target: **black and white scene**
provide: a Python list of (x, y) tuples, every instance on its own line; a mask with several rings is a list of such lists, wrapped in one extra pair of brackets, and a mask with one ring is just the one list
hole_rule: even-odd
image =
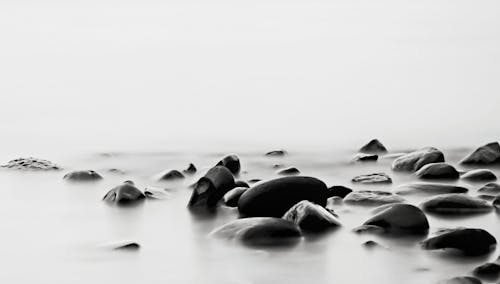
[(500, 169), (500, 0), (133, 0), (0, 0), (0, 265), (0, 283), (17, 284), (138, 284), (190, 283), (205, 284), (361, 284), (369, 283), (406, 284), (461, 284), (500, 283)]

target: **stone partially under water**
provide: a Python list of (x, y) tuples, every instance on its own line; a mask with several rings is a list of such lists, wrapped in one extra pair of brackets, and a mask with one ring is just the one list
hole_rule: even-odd
[(27, 158), (20, 158), (9, 161), (8, 163), (1, 166), (1, 167), (6, 168), (18, 170), (29, 170), (42, 171), (59, 170), (62, 168), (57, 165), (47, 160), (32, 157)]

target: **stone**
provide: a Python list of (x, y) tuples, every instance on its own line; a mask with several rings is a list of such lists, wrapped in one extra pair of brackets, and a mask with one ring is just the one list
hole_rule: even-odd
[(488, 183), (479, 189), (478, 192), (479, 193), (487, 195), (491, 195), (496, 196), (500, 194), (500, 184), (496, 183)]
[(274, 157), (281, 157), (287, 155), (287, 151), (283, 150), (272, 150), (274, 151), (267, 152), (265, 155), (265, 156)]
[(366, 221), (363, 225), (376, 226), (382, 228), (386, 232), (392, 233), (415, 234), (420, 234), (427, 233), (429, 226), (428, 220), (423, 212), (418, 208), (409, 204), (392, 204), (384, 206), (385, 208), (375, 215)]
[(282, 175), (296, 175), (300, 174), (300, 172), (297, 168), (293, 167), (288, 167), (283, 169), (282, 169), (278, 171), (277, 170), (277, 174)]
[(329, 188), (328, 189), (328, 197), (338, 197), (343, 198), (347, 195), (353, 191), (353, 190), (347, 187), (343, 186), (333, 186)]
[(460, 277), (455, 277), (438, 282), (438, 284), (482, 284), (482, 282), (478, 279), (473, 277), (467, 276), (458, 276)]
[(344, 199), (344, 203), (348, 204), (357, 205), (376, 206), (385, 204), (406, 202), (405, 199), (401, 197), (390, 192), (371, 190), (365, 190), (361, 191), (354, 191), (348, 194)]
[(192, 175), (196, 173), (197, 171), (197, 170), (196, 166), (192, 163), (191, 162), (185, 170), (183, 170), (184, 175), (185, 174)]
[(234, 188), (234, 179), (232, 174), (229, 169), (223, 166), (215, 166), (208, 171), (203, 177), (198, 180), (194, 188), (190, 199), (188, 203), (188, 207), (193, 209), (196, 208), (209, 209), (214, 208), (224, 195), (230, 190)]
[(248, 190), (248, 187), (235, 187), (229, 191), (223, 196), (223, 200), (225, 205), (231, 207), (237, 207), (239, 199), (244, 192)]
[(313, 177), (297, 176), (291, 176), (274, 179), (256, 184), (242, 194), (239, 200), (238, 205), (239, 212), (244, 216), (259, 217), (281, 217), (294, 205), (300, 201), (304, 200), (308, 200), (321, 206), (325, 206), (328, 198), (326, 185), (321, 181)]
[(235, 181), (235, 187), (244, 187), (249, 188), (250, 186), (245, 181), (241, 181), (242, 180), (238, 181)]
[(369, 184), (388, 183), (392, 183), (392, 180), (387, 174), (383, 173), (372, 173), (374, 174), (369, 174), (357, 176), (353, 178), (352, 177), (352, 182), (356, 183)]
[(427, 147), (407, 154), (400, 157), (394, 160), (392, 165), (392, 169), (396, 171), (404, 171), (413, 172), (417, 171), (425, 165), (427, 164), (444, 162), (445, 161), (443, 153), (437, 149), (433, 147)]
[(163, 189), (159, 188), (147, 187), (144, 191), (145, 196), (150, 199), (165, 199), (169, 196), (168, 195)]
[(460, 163), (468, 165), (485, 165), (499, 163), (500, 161), (500, 144), (497, 142), (492, 142), (478, 148), (463, 159)]
[(217, 166), (223, 166), (229, 169), (231, 173), (235, 175), (239, 174), (239, 173), (241, 169), (241, 165), (238, 156), (234, 155), (229, 155), (225, 156), (222, 160), (217, 163)]
[(120, 245), (115, 245), (114, 250), (125, 250), (129, 251), (138, 250), (140, 249), (140, 244), (139, 244), (135, 242), (126, 242), (128, 243), (118, 244)]
[(436, 214), (462, 214), (483, 213), (491, 211), (493, 208), (489, 203), (479, 198), (468, 196), (470, 195), (453, 193), (451, 194), (446, 194), (438, 195), (422, 203), (422, 207), (424, 211), (429, 212)]
[(496, 196), (492, 203), (495, 209), (496, 208), (498, 210), (500, 210), (500, 195), (498, 196)]
[(459, 173), (453, 166), (446, 163), (430, 163), (422, 167), (415, 173), (418, 178), (423, 179), (458, 179), (460, 175)]
[(184, 179), (184, 176), (180, 171), (176, 170), (171, 170), (161, 176), (159, 180), (162, 181), (171, 181), (175, 180)]
[(129, 181), (125, 181), (124, 183), (111, 189), (104, 197), (103, 200), (109, 203), (112, 203), (120, 205), (124, 205), (133, 204), (144, 200), (146, 196), (145, 196), (143, 192), (136, 187), (133, 182)]
[(255, 217), (249, 218), (238, 219), (227, 224), (211, 232), (210, 235), (215, 237), (238, 241), (249, 246), (269, 246), (273, 245), (278, 246), (293, 244), (300, 240), (301, 234), (299, 227), (295, 225), (295, 224), (280, 218), (266, 217)]
[(428, 239), (422, 242), (422, 247), (427, 250), (448, 249), (453, 249), (461, 251), (464, 255), (471, 256), (477, 256), (487, 254), (496, 246), (496, 240), (493, 236), (483, 229), (467, 228), (459, 228), (457, 229), (449, 230), (434, 237)]
[(94, 181), (101, 180), (102, 178), (103, 177), (96, 172), (92, 170), (83, 170), (81, 171), (74, 171), (66, 174), (63, 178), (64, 180), (73, 181)]
[(404, 184), (397, 187), (394, 192), (401, 195), (408, 195), (412, 194), (421, 195), (435, 195), (453, 193), (467, 193), (468, 189), (464, 187), (446, 184), (434, 183), (429, 183), (413, 182), (415, 183)]
[(496, 263), (493, 263), (489, 262), (491, 263), (486, 263), (482, 265), (475, 268), (473, 272), (475, 276), (479, 277), (480, 278), (484, 278), (494, 280), (498, 279), (500, 276), (500, 264)]
[(332, 213), (323, 207), (306, 200), (304, 200), (299, 202), (293, 206), (284, 214), (283, 219), (291, 222), (297, 225), (300, 229), (304, 231), (315, 232), (323, 231), (331, 228), (341, 226), (340, 222), (337, 219)]
[(360, 154), (356, 154), (353, 159), (354, 162), (373, 162), (378, 160), (378, 155), (376, 154), (372, 154), (358, 153)]
[(469, 181), (480, 182), (484, 182), (495, 181), (497, 178), (495, 174), (491, 171), (486, 169), (475, 169), (477, 170), (473, 170), (469, 171), (462, 175), (462, 179)]
[(44, 171), (59, 170), (62, 168), (57, 165), (47, 160), (32, 157), (26, 158), (20, 158), (9, 161), (7, 164), (1, 166), (1, 167), (10, 169), (19, 170), (25, 170)]
[(373, 139), (365, 145), (359, 149), (359, 152), (364, 153), (386, 153), (387, 151), (386, 147), (377, 139)]

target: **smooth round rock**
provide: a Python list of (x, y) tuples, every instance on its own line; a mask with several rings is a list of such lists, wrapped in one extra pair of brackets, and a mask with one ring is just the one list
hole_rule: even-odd
[(350, 193), (344, 198), (344, 202), (348, 204), (357, 205), (376, 206), (385, 204), (396, 203), (400, 203), (405, 201), (405, 199), (401, 197), (390, 192), (380, 191), (375, 191), (365, 190), (363, 191), (354, 191)]
[(494, 164), (500, 162), (500, 144), (497, 142), (492, 142), (478, 148), (463, 159), (460, 163), (468, 165), (483, 165)]
[(304, 200), (308, 200), (322, 206), (326, 205), (328, 194), (326, 185), (321, 181), (313, 177), (295, 176), (279, 178), (264, 182), (258, 183), (242, 194), (238, 203), (239, 213), (245, 216), (260, 217), (281, 217), (294, 205), (300, 201)]
[(244, 187), (249, 188), (250, 186), (244, 181), (238, 180), (240, 181), (235, 181), (235, 187)]
[(83, 170), (81, 171), (74, 171), (66, 174), (63, 178), (64, 180), (73, 181), (94, 181), (101, 180), (102, 178), (103, 177), (96, 172), (92, 170)]
[(432, 183), (426, 183), (416, 182), (414, 183), (404, 184), (397, 187), (394, 192), (401, 195), (408, 195), (412, 194), (419, 195), (436, 195), (452, 193), (467, 193), (468, 189), (464, 187), (446, 184)]
[(388, 183), (392, 183), (392, 180), (387, 174), (383, 173), (373, 173), (375, 174), (370, 174), (362, 175), (354, 177), (351, 181), (355, 183), (370, 184)]
[(333, 186), (328, 188), (328, 197), (338, 197), (343, 198), (353, 191), (353, 190), (347, 187), (343, 186)]
[(282, 245), (288, 245), (296, 241), (298, 241), (301, 236), (301, 231), (295, 224), (280, 218), (264, 217), (254, 217), (252, 218), (248, 218), (238, 219), (227, 224), (211, 232), (210, 235), (220, 238), (239, 241), (246, 245), (253, 246)]
[(417, 171), (424, 166), (431, 163), (439, 163), (445, 161), (443, 153), (437, 149), (433, 147), (427, 147), (407, 154), (400, 157), (394, 160), (392, 165), (392, 169), (396, 171), (406, 171), (413, 172)]
[(415, 174), (418, 178), (423, 179), (458, 179), (460, 175), (459, 173), (453, 166), (446, 163), (430, 163), (420, 168)]
[(458, 229), (448, 230), (438, 236), (430, 238), (422, 242), (422, 247), (427, 250), (448, 249), (455, 249), (461, 251), (464, 255), (471, 256), (477, 256), (489, 253), (496, 245), (496, 240), (493, 236), (483, 229), (461, 228)]
[(484, 200), (464, 194), (443, 194), (434, 197), (422, 203), (422, 207), (424, 211), (433, 213), (438, 214), (462, 214), (481, 213), (490, 212), (493, 208), (489, 203)]
[(184, 175), (179, 171), (177, 170), (170, 170), (170, 171), (161, 176), (159, 180), (162, 181), (170, 181), (175, 180), (184, 179)]
[(223, 158), (222, 160), (217, 163), (217, 166), (223, 166), (229, 169), (231, 173), (235, 175), (239, 174), (240, 170), (241, 170), (241, 166), (239, 158), (236, 155), (232, 154), (233, 155), (228, 155)]
[(488, 195), (496, 196), (500, 194), (500, 184), (496, 183), (488, 183), (479, 189), (478, 192), (479, 193), (483, 194)]
[(283, 169), (282, 169), (278, 171), (277, 172), (278, 175), (296, 175), (300, 174), (300, 171), (295, 167), (288, 167)]
[(291, 222), (295, 224), (304, 231), (315, 232), (323, 231), (334, 227), (341, 226), (340, 222), (337, 219), (332, 213), (323, 207), (306, 200), (303, 200), (296, 204), (291, 208), (284, 214), (283, 219)]
[(410, 234), (418, 234), (427, 233), (429, 226), (428, 220), (423, 212), (418, 208), (409, 204), (392, 204), (383, 207), (387, 207), (366, 221), (363, 225), (379, 226), (388, 232)]
[(494, 280), (498, 279), (500, 276), (500, 264), (496, 263), (493, 263), (489, 262), (491, 263), (486, 263), (482, 265), (475, 268), (473, 272), (476, 276), (480, 278), (484, 278)]
[(363, 146), (359, 149), (359, 152), (364, 153), (386, 153), (387, 151), (386, 147), (377, 139), (374, 139), (372, 140)]
[(6, 164), (2, 165), (1, 167), (10, 169), (19, 170), (45, 171), (60, 170), (61, 167), (47, 160), (32, 157), (26, 158), (20, 158), (11, 160)]
[(468, 181), (481, 182), (495, 181), (497, 178), (495, 174), (491, 171), (487, 169), (475, 169), (477, 170), (472, 170), (467, 172), (463, 174), (461, 178)]
[(235, 187), (229, 191), (223, 196), (223, 200), (225, 205), (231, 207), (237, 207), (239, 199), (244, 192), (248, 190), (248, 187)]
[(230, 190), (234, 188), (234, 178), (229, 169), (223, 166), (215, 166), (208, 171), (195, 185), (190, 199), (188, 203), (188, 208), (200, 208), (207, 209), (214, 208), (222, 197)]
[(146, 197), (142, 191), (135, 187), (134, 183), (130, 181), (127, 181), (122, 184), (113, 188), (104, 196), (103, 200), (109, 203), (114, 203), (120, 205), (126, 205), (136, 203), (144, 200)]

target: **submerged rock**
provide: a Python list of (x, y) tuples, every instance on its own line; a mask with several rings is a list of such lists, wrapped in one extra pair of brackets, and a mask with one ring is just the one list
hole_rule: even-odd
[(161, 176), (159, 180), (162, 181), (170, 181), (175, 180), (184, 179), (184, 175), (179, 171), (177, 170), (170, 170), (170, 171)]
[(496, 239), (486, 231), (482, 229), (461, 228), (457, 229), (449, 230), (435, 237), (430, 238), (422, 242), (422, 247), (427, 250), (448, 249), (455, 249), (460, 251), (464, 254), (470, 256), (475, 256), (487, 254), (496, 246)]
[(359, 149), (359, 152), (366, 153), (386, 153), (387, 151), (386, 147), (377, 139), (373, 139), (365, 145)]
[(84, 170), (82, 171), (74, 171), (66, 174), (63, 178), (64, 179), (70, 181), (94, 181), (101, 180), (102, 178), (103, 177), (96, 172), (92, 170)]
[(185, 174), (191, 175), (196, 173), (197, 171), (197, 170), (196, 166), (192, 163), (191, 162), (185, 170), (183, 170), (184, 175)]
[(432, 183), (424, 183), (416, 182), (414, 183), (404, 184), (400, 186), (395, 189), (395, 193), (402, 195), (410, 194), (431, 195), (435, 195), (453, 193), (467, 193), (468, 189), (464, 187), (446, 184)]
[(282, 175), (296, 175), (300, 174), (300, 172), (297, 168), (293, 167), (288, 167), (281, 170), (277, 171), (277, 174)]
[(458, 179), (460, 175), (459, 173), (453, 166), (446, 163), (431, 163), (422, 167), (415, 173), (418, 178), (425, 179)]
[(460, 163), (462, 164), (475, 165), (479, 165), (494, 164), (500, 162), (500, 144), (497, 142), (494, 142), (487, 144), (478, 148), (463, 159)]
[(18, 170), (34, 170), (41, 171), (58, 170), (62, 169), (59, 166), (47, 160), (35, 158), (34, 157), (30, 157), (28, 158), (20, 158), (9, 161), (7, 164), (1, 166), (1, 167)]
[(418, 208), (409, 204), (392, 204), (390, 205), (384, 206), (385, 208), (365, 222), (363, 225), (376, 226), (381, 228), (390, 233), (417, 234), (427, 233), (429, 226), (428, 220), (423, 212)]
[(244, 192), (248, 190), (248, 187), (235, 187), (226, 193), (223, 197), (224, 204), (230, 207), (237, 207), (239, 199)]
[(443, 194), (434, 197), (422, 203), (422, 207), (424, 211), (433, 213), (438, 214), (461, 214), (482, 213), (491, 211), (493, 208), (489, 203), (479, 198), (474, 197), (464, 194)]
[(400, 157), (394, 160), (392, 165), (392, 169), (396, 171), (408, 171), (413, 172), (417, 171), (421, 168), (427, 164), (444, 162), (444, 154), (436, 148), (432, 147), (427, 147), (407, 154)]
[(111, 189), (104, 197), (103, 200), (109, 203), (114, 203), (120, 205), (126, 205), (136, 203), (144, 200), (146, 196), (145, 197), (144, 193), (137, 188), (132, 181), (125, 181), (124, 183)]
[(126, 243), (115, 244), (113, 249), (116, 250), (125, 250), (130, 251), (139, 250), (141, 245), (135, 242), (124, 242)]
[(462, 175), (462, 179), (470, 181), (476, 181), (480, 182), (495, 181), (497, 178), (495, 174), (491, 171), (486, 169), (475, 169), (477, 170), (473, 170), (469, 171)]
[(378, 155), (376, 154), (367, 154), (361, 153), (354, 156), (353, 161), (356, 162), (377, 161), (378, 159)]
[(239, 241), (246, 245), (252, 246), (285, 245), (293, 244), (294, 242), (298, 241), (301, 236), (300, 229), (295, 224), (280, 218), (264, 217), (254, 217), (252, 218), (248, 218), (238, 219), (227, 224), (211, 232), (211, 235), (216, 237)]
[(333, 197), (338, 197), (343, 198), (353, 191), (353, 190), (347, 187), (343, 186), (333, 186), (329, 188), (328, 189), (328, 198)]
[(500, 194), (500, 184), (496, 183), (488, 183), (479, 189), (478, 192), (479, 193), (487, 195), (491, 195), (495, 196)]
[(440, 281), (438, 284), (482, 284), (482, 282), (478, 279), (473, 277), (467, 276), (458, 276), (460, 277), (456, 277)]
[(242, 194), (239, 200), (238, 205), (239, 212), (244, 216), (265, 217), (281, 217), (294, 205), (300, 201), (304, 200), (308, 200), (325, 207), (327, 200), (327, 187), (323, 182), (313, 177), (292, 176), (279, 178), (257, 184), (252, 187)]
[(357, 176), (353, 178), (352, 177), (352, 182), (359, 183), (367, 184), (384, 183), (392, 183), (392, 180), (387, 174), (383, 173), (372, 173), (374, 174), (369, 174)]
[(188, 203), (188, 207), (193, 208), (201, 208), (205, 209), (214, 208), (222, 197), (230, 190), (234, 188), (234, 179), (232, 174), (229, 169), (223, 166), (215, 166), (208, 171), (203, 177), (199, 179), (194, 188), (190, 199)]
[(241, 167), (240, 161), (237, 155), (226, 155), (222, 160), (217, 163), (217, 166), (223, 166), (227, 168), (231, 173), (235, 175), (239, 174)]
[(495, 280), (499, 278), (500, 276), (500, 264), (496, 263), (490, 263), (492, 262), (481, 265), (475, 268), (473, 272), (477, 277), (491, 279), (491, 280)]
[(268, 152), (264, 155), (266, 156), (277, 157), (281, 157), (286, 155), (287, 153), (287, 151), (283, 150), (275, 150)]
[(300, 227), (303, 231), (307, 231), (314, 232), (323, 231), (331, 228), (336, 227), (341, 225), (335, 216), (329, 211), (323, 207), (306, 200), (303, 200), (296, 204), (291, 208), (284, 214), (283, 219), (284, 219), (293, 223)]
[(405, 201), (405, 199), (401, 197), (390, 192), (380, 191), (375, 191), (365, 190), (363, 191), (354, 191), (350, 193), (344, 198), (344, 202), (348, 204), (359, 205), (375, 206), (380, 205), (394, 203), (400, 203)]

